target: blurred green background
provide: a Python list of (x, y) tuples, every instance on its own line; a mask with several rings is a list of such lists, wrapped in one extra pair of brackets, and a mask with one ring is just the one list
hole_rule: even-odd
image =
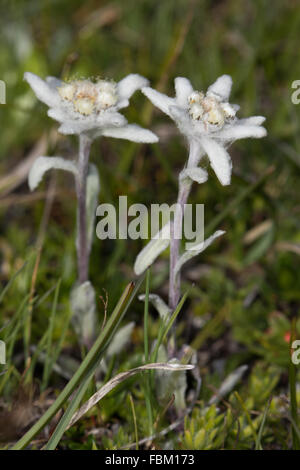
[[(152, 86), (170, 95), (174, 94), (173, 81), (176, 76), (188, 76), (196, 89), (204, 90), (220, 75), (227, 73), (233, 77), (231, 102), (240, 104), (239, 117), (266, 115), (267, 139), (238, 141), (230, 150), (233, 161), (233, 178), (230, 187), (221, 187), (211, 169), (208, 184), (193, 187), (191, 202), (205, 203), (205, 228), (227, 230), (224, 237), (185, 269), (183, 276), (184, 287), (194, 285), (177, 327), (181, 343), (191, 344), (199, 350), (198, 360), (205, 382), (219, 384), (226, 374), (245, 361), (263, 370), (276, 366), (278, 393), (286, 393), (286, 371), (289, 364), (288, 346), (292, 318), (296, 319), (299, 337), (300, 333), (299, 310), (300, 288), (300, 208), (299, 193), (300, 153), (300, 107), (291, 102), (292, 82), (300, 78), (299, 42), (300, 6), (298, 1), (170, 0), (83, 1), (73, 0), (2, 0), (0, 7), (0, 77), (7, 85), (7, 104), (0, 107), (0, 277), (4, 286), (24, 262), (29, 261), (3, 299), (0, 315), (0, 325), (14, 316), (26, 295), (35, 293), (41, 298), (62, 279), (54, 331), (54, 344), (59, 341), (69, 315), (68, 299), (69, 291), (76, 278), (74, 235), (76, 201), (72, 178), (59, 172), (49, 175), (35, 193), (30, 194), (26, 181), (29, 165), (37, 155), (60, 155), (71, 158), (77, 153), (77, 140), (56, 134), (57, 124), (46, 116), (46, 106), (39, 102), (22, 77), (26, 70), (42, 76), (52, 75), (63, 78), (98, 76), (118, 80), (129, 73), (138, 73), (150, 79)], [(157, 110), (138, 91), (125, 113), (128, 120), (150, 128), (160, 136), (160, 143), (150, 146), (104, 138), (93, 143), (92, 160), (99, 168), (102, 184), (99, 202), (117, 202), (119, 195), (128, 194), (129, 203), (174, 203), (177, 192), (177, 176), (186, 160), (185, 143), (169, 119)], [(107, 290), (110, 311), (128, 281), (133, 278), (133, 261), (143, 245), (142, 241), (100, 241), (95, 239), (91, 261), (91, 279), (99, 296)], [(28, 344), (35, 346), (48, 328), (53, 291), (31, 313), (31, 334), (27, 336)], [(11, 376), (16, 379), (0, 386), (8, 399), (19, 380), (23, 362), (23, 324), (20, 325), (10, 352)], [(136, 360), (135, 354), (142, 353), (142, 306), (137, 301), (126, 319), (136, 321), (132, 342), (119, 366), (124, 368)], [(151, 290), (166, 297), (167, 287), (168, 254), (164, 253), (152, 269)], [(72, 329), (68, 328), (61, 348), (75, 347), (76, 341)], [(152, 312), (151, 332), (154, 340), (157, 330), (156, 314)], [(99, 320), (103, 318), (103, 305), (99, 297)], [(51, 378), (53, 384), (59, 383), (55, 373)], [(203, 400), (210, 392), (203, 387)], [(17, 367), (14, 357), (21, 354)], [(39, 368), (32, 374), (39, 378)], [(37, 263), (37, 253), (40, 248), (41, 256)]]

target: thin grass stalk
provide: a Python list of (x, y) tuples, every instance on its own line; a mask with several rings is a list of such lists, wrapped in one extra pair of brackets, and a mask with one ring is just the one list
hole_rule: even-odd
[(111, 338), (128, 308), (142, 281), (142, 277), (134, 288), (134, 283), (130, 283), (125, 289), (106, 325), (76, 372), (72, 378), (65, 387), (56, 400), (46, 412), (12, 448), (12, 450), (20, 450), (25, 448), (32, 440), (46, 425), (63, 405), (82, 380), (92, 365), (96, 362), (98, 362), (108, 345)]
[(89, 258), (89, 251), (87, 237), (87, 225), (86, 202), (86, 188), (88, 171), (89, 159), (91, 144), (91, 140), (82, 133), (79, 138), (79, 148), (78, 171), (76, 182), (76, 191), (78, 203), (77, 214), (77, 251), (78, 273), (78, 279), (81, 284), (88, 280)]

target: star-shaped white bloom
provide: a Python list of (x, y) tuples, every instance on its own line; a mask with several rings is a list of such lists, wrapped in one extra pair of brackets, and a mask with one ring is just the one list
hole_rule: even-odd
[(138, 142), (150, 143), (157, 142), (158, 138), (154, 133), (135, 124), (128, 124), (127, 119), (118, 110), (129, 106), (129, 99), (136, 90), (148, 85), (148, 80), (137, 74), (130, 74), (117, 83), (107, 80), (98, 80), (94, 82), (90, 80), (74, 80), (70, 82), (64, 82), (54, 77), (48, 77), (44, 80), (32, 73), (26, 71), (24, 78), (29, 84), (39, 100), (49, 106), (48, 115), (60, 123), (59, 131), (63, 134), (85, 134), (91, 138), (101, 136), (120, 138)]
[(203, 156), (207, 154), (211, 165), (218, 178), (223, 185), (229, 185), (231, 178), (232, 164), (230, 156), (226, 149), (230, 144), (236, 140), (249, 137), (260, 138), (266, 136), (266, 129), (260, 125), (266, 120), (261, 116), (255, 116), (245, 119), (238, 119), (236, 115), (239, 105), (232, 105), (228, 102), (233, 80), (229, 75), (223, 75), (217, 79), (215, 83), (210, 86), (205, 94), (194, 90), (189, 80), (179, 76), (175, 80), (176, 97), (172, 98), (149, 87), (142, 88), (142, 92), (160, 109), (174, 120), (182, 134), (186, 136), (190, 145), (190, 154), (187, 169), (196, 168)]

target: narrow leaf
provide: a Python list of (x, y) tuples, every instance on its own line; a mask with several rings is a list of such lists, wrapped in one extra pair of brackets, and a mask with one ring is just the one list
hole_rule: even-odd
[(195, 167), (191, 168), (187, 168), (183, 170), (180, 174), (180, 180), (184, 182), (186, 179), (187, 181), (191, 180), (198, 183), (199, 184), (201, 184), (207, 181), (208, 177), (207, 171), (199, 167)]
[(219, 230), (214, 233), (214, 234), (204, 241), (203, 242), (184, 252), (182, 256), (181, 256), (176, 264), (175, 269), (175, 273), (178, 274), (184, 264), (188, 261), (202, 252), (209, 246), (212, 244), (215, 239), (219, 237), (225, 233), (224, 231)]
[(231, 392), (234, 387), (240, 380), (248, 369), (248, 365), (242, 365), (228, 375), (221, 385), (216, 395), (215, 395), (210, 399), (209, 404), (210, 405), (217, 403), (225, 396), (229, 393)]
[[(168, 306), (160, 296), (155, 294), (149, 294), (149, 300), (155, 308), (159, 314), (162, 319), (163, 320), (167, 318), (170, 314), (171, 310)], [(146, 295), (143, 294), (139, 295), (138, 299), (142, 301), (145, 301), (145, 296)]]
[(31, 192), (38, 186), (46, 172), (51, 169), (59, 169), (69, 171), (76, 175), (77, 171), (77, 168), (75, 163), (71, 161), (63, 159), (62, 157), (51, 157), (41, 156), (36, 159), (29, 172), (28, 178), (28, 182)]
[(145, 271), (165, 249), (169, 246), (170, 240), (170, 223), (169, 221), (142, 250), (137, 257), (135, 263), (134, 268), (135, 274), (139, 275)]
[(135, 322), (131, 322), (129, 323), (118, 330), (108, 347), (105, 358), (108, 359), (115, 355), (119, 353), (123, 350), (130, 340), (135, 324)]
[(120, 373), (108, 382), (87, 401), (78, 411), (73, 417), (67, 429), (69, 428), (102, 399), (105, 396), (113, 389), (125, 380), (142, 371), (147, 370), (163, 370), (167, 371), (174, 372), (189, 370), (193, 369), (195, 367), (192, 365), (185, 365), (174, 363), (154, 363), (150, 364), (147, 364), (130, 370), (125, 372)]
[(96, 324), (96, 308), (95, 291), (90, 281), (87, 281), (81, 284), (76, 284), (72, 289), (70, 299), (71, 309), (73, 313), (71, 320), (73, 326), (82, 344), (87, 344), (94, 335)]

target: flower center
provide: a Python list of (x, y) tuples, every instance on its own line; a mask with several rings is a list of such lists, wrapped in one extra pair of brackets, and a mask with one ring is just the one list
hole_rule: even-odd
[(228, 103), (219, 101), (216, 97), (210, 94), (206, 94), (206, 96), (203, 92), (195, 91), (188, 97), (189, 108), (188, 106), (189, 113), (192, 119), (202, 121), (205, 125), (209, 124), (214, 126), (223, 127), (225, 123), (229, 121), (235, 117), (236, 112), (232, 106)]
[(89, 80), (77, 80), (69, 83), (64, 83), (62, 86), (58, 87), (58, 92), (63, 100), (68, 101), (72, 103), (75, 111), (85, 116), (90, 115), (95, 112), (97, 113), (116, 105), (118, 98), (116, 84), (115, 82), (103, 80), (98, 80), (95, 84)]

